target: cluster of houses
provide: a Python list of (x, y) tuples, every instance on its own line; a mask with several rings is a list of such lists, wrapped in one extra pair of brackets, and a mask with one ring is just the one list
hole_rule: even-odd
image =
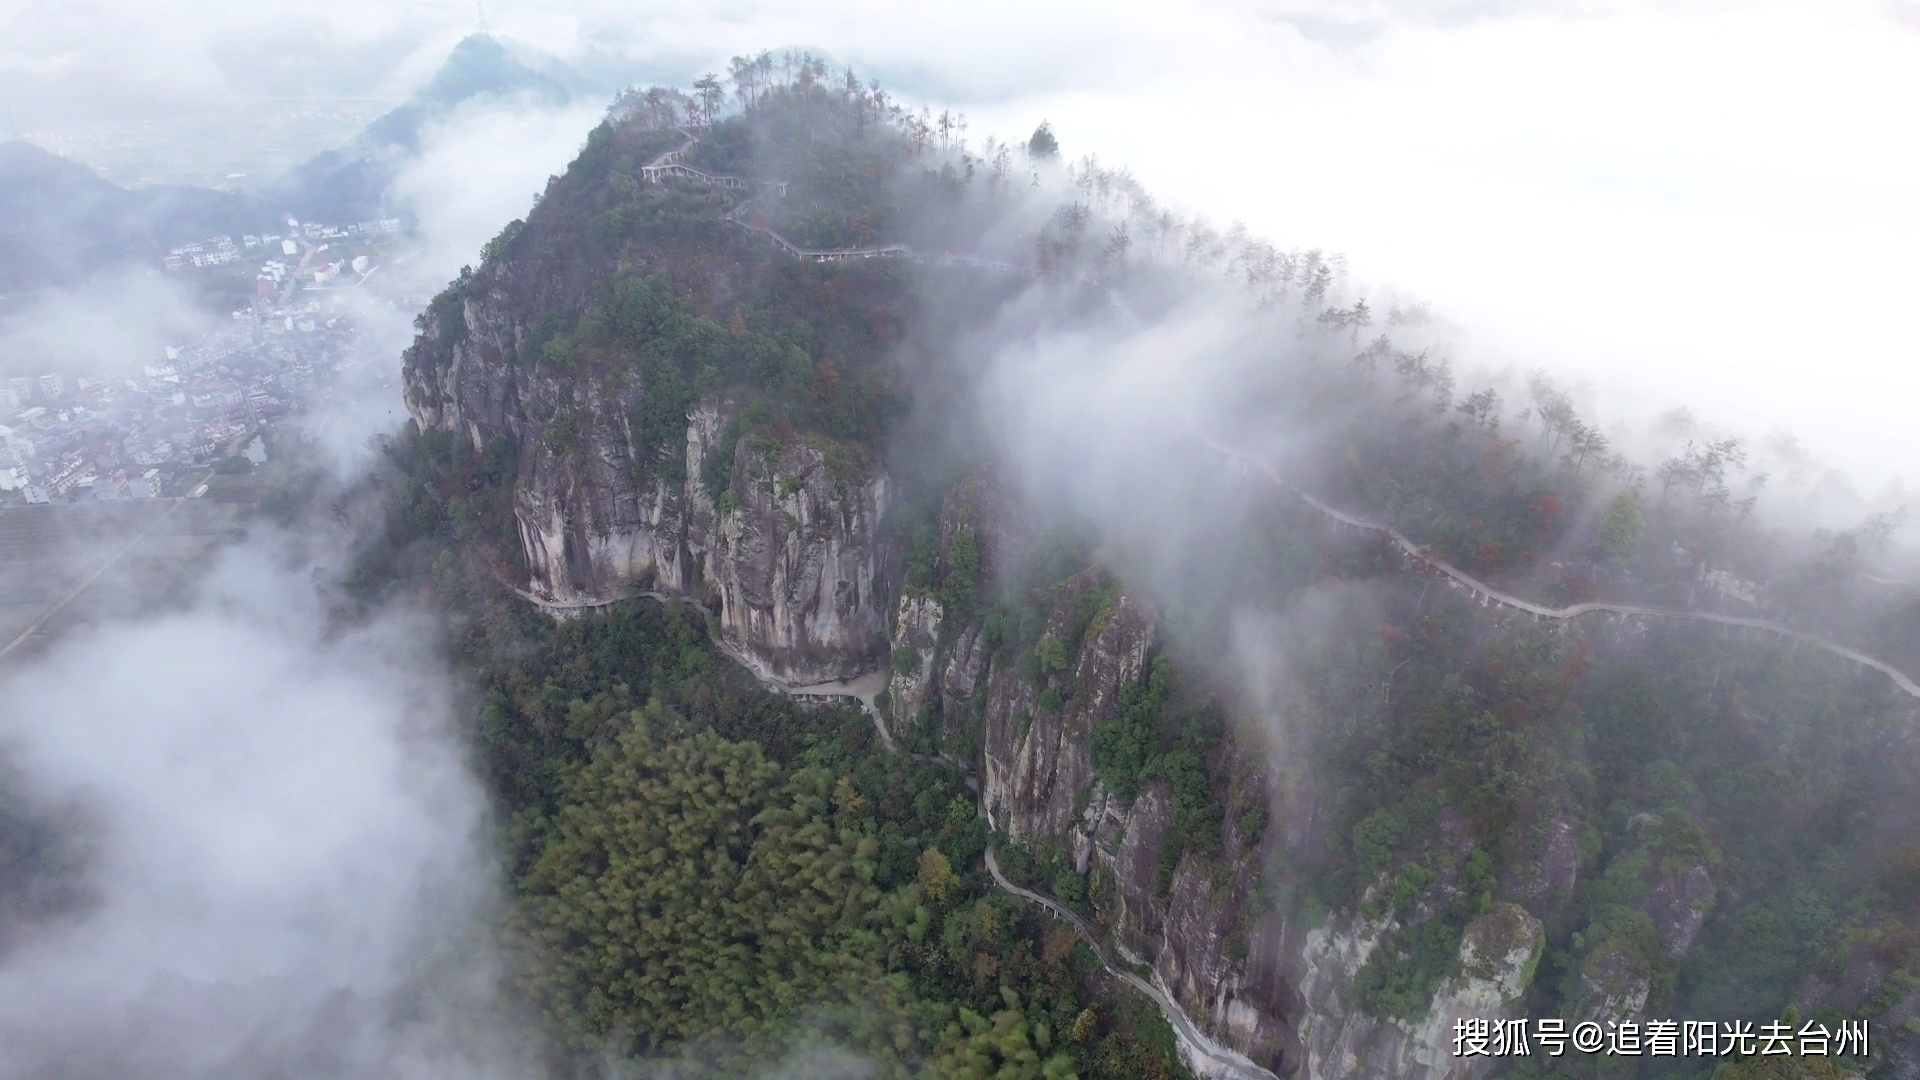
[[(255, 440), (265, 426), (333, 386), (341, 370), (355, 359), (355, 327), (344, 311), (342, 290), (360, 284), (375, 270), (370, 252), (379, 247), (354, 243), (399, 234), (402, 221), (387, 218), (340, 227), (288, 219), (285, 234), (216, 237), (174, 248), (164, 261), (168, 270), (216, 266), (258, 257), (257, 294), (227, 327), (193, 344), (165, 349), (164, 356), (132, 358), (80, 378), (54, 373), (0, 377), (0, 506), (94, 499), (147, 498), (194, 488), (206, 466), (238, 455), (257, 460), (264, 446)], [(0, 368), (21, 366), (19, 357), (0, 356)]]
[(0, 388), (0, 504), (156, 497), (187, 485), (208, 465), (240, 453), (264, 427), (330, 383), (332, 373), (353, 354), (354, 328), (344, 315), (327, 315), (315, 299), (295, 307), (252, 315), (192, 345), (166, 348), (164, 357), (70, 380), (58, 374), (8, 378)]
[(232, 236), (217, 236), (175, 247), (162, 257), (162, 266), (169, 271), (183, 271), (190, 268), (203, 268), (231, 264), (256, 253), (275, 252), (287, 256), (295, 256), (318, 244), (322, 251), (327, 243), (382, 238), (402, 232), (402, 222), (398, 219), (381, 219), (356, 223), (342, 227), (288, 219), (286, 234), (243, 234), (238, 241)]

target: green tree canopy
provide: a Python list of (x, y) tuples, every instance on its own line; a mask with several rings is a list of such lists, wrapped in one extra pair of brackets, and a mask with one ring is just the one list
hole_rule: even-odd
[(1028, 141), (1028, 150), (1031, 157), (1047, 159), (1056, 158), (1059, 154), (1059, 144), (1048, 121), (1042, 121)]
[(823, 769), (798, 769), (787, 775), (753, 743), (730, 742), (706, 731), (675, 741), (656, 740), (640, 713), (633, 724), (567, 780), (565, 804), (521, 885), (520, 929), (545, 960), (531, 989), (566, 1026), (600, 1040), (625, 1037), (640, 1051), (668, 1049), (698, 1038), (725, 1034), (752, 1042), (801, 1010), (828, 1002), (857, 1000), (880, 976), (853, 939), (880, 894), (871, 883), (878, 843), (851, 825), (836, 827), (832, 812), (833, 778)]

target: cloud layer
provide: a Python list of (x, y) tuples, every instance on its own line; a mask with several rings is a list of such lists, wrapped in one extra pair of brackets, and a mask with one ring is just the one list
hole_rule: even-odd
[[(1899, 136), (1920, 93), (1920, 22), (1910, 4), (1853, 2), (1815, 7), (1765, 2), (1332, 5), (1301, 0), (1208, 3), (1175, 9), (1147, 2), (881, 5), (862, 0), (721, 5), (496, 0), (487, 13), (496, 30), (607, 74), (678, 79), (724, 68), (728, 54), (803, 44), (886, 80), (899, 94), (968, 111), (974, 136), (1024, 134), (1043, 116), (1053, 119), (1069, 152), (1130, 166), (1162, 199), (1224, 219), (1238, 218), (1284, 245), (1346, 251), (1360, 280), (1429, 297), (1465, 327), (1488, 362), (1589, 374), (1613, 410), (1647, 412), (1682, 404), (1754, 428), (1793, 427), (1815, 451), (1873, 483), (1920, 474), (1920, 452), (1905, 434), (1904, 404), (1920, 393), (1920, 370), (1902, 313), (1920, 287), (1920, 213), (1904, 188), (1920, 164), (1920, 146)], [(127, 85), (202, 93), (341, 92), (347, 83), (395, 94), (425, 78), (450, 41), (474, 25), (471, 6), (139, 5), (97, 0), (88, 8), (21, 3), (0, 73), (87, 71)], [(568, 151), (564, 138), (540, 149), (539, 174), (559, 170)]]
[(94, 904), (37, 929), (0, 963), (0, 1076), (89, 1075), (134, 1065), (151, 1076), (186, 1076), (323, 1055), (349, 1073), (395, 1057), (405, 1025), (393, 1018), (399, 992), (422, 993), (422, 972), (469, 931), (493, 897), (484, 843), (485, 800), (449, 727), (451, 688), (424, 624), (399, 614), (343, 631), (329, 630), (321, 598), (279, 538), (263, 537), (226, 553), (190, 608), (69, 636), (27, 669), (9, 673), (0, 739), (35, 803), (82, 808), (90, 836), (85, 876)]

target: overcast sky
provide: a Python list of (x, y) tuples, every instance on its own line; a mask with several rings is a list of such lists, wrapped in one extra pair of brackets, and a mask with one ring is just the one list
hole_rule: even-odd
[[(1426, 299), (1468, 332), (1468, 360), (1589, 376), (1598, 402), (1616, 414), (1643, 414), (1680, 404), (1755, 432), (1790, 426), (1812, 449), (1875, 486), (1895, 473), (1920, 478), (1920, 444), (1908, 414), (1920, 390), (1920, 353), (1905, 325), (1920, 285), (1915, 103), (1920, 102), (1920, 3), (1409, 3), (1223, 2), (1177, 5), (1130, 0), (887, 4), (834, 0), (790, 4), (492, 0), (487, 14), (495, 31), (589, 65), (625, 56), (632, 72), (670, 78), (721, 69), (730, 53), (805, 44), (877, 75), (902, 94), (967, 111), (975, 138), (1026, 134), (1043, 115), (1055, 123), (1067, 152), (1129, 167), (1169, 203), (1225, 221), (1238, 218), (1282, 245), (1344, 251), (1360, 284)], [(14, 111), (30, 111), (64, 84), (92, 88), (63, 98), (73, 109), (127, 101), (174, 103), (234, 94), (399, 93), (425, 76), (476, 17), (471, 3), (140, 2), (0, 2), (0, 82)]]

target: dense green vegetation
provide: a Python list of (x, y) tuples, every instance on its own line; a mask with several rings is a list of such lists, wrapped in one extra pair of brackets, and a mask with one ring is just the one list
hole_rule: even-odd
[[(521, 325), (508, 358), (519, 378), (594, 387), (592, 394), (521, 399), (542, 436), (516, 452), (567, 454), (614, 429), (629, 443), (638, 481), (683, 480), (686, 414), (697, 402), (730, 404), (729, 450), (744, 436), (775, 446), (803, 438), (851, 470), (873, 455), (905, 400), (893, 360), (917, 304), (910, 269), (888, 259), (836, 266), (797, 262), (724, 217), (754, 195), (681, 179), (646, 184), (640, 166), (685, 142), (681, 98), (668, 92), (624, 95), (563, 176), (554, 177), (525, 222), (511, 222), (422, 318), (412, 363), (444, 363), (467, 333), (462, 301), (479, 296)], [(913, 145), (892, 120), (883, 124), (865, 90), (829, 89), (810, 79), (756, 91), (753, 108), (705, 127), (690, 162), (732, 174), (790, 176), (804, 158), (813, 164), (782, 206), (851, 206), (882, 195), (845, 190), (833, 177), (874, 175), (879, 188), (892, 190), (903, 147)], [(713, 462), (704, 480), (717, 500), (725, 488), (727, 456)], [(603, 415), (608, 401), (623, 403), (615, 415)]]
[(1089, 745), (1096, 774), (1116, 796), (1130, 803), (1150, 782), (1165, 781), (1171, 812), (1170, 830), (1162, 848), (1158, 887), (1163, 896), (1181, 859), (1190, 852), (1207, 859), (1221, 854), (1225, 813), (1218, 757), (1226, 727), (1216, 703), (1183, 688), (1165, 654), (1151, 660), (1141, 680), (1124, 687), (1112, 717), (1095, 722)]
[(687, 1076), (749, 1074), (800, 1046), (824, 1041), (862, 1055), (886, 1075), (1120, 1078), (1182, 1076), (1164, 1020), (1111, 985), (1088, 950), (1034, 907), (992, 889), (979, 860), (988, 838), (970, 796), (953, 770), (889, 755), (879, 746), (869, 719), (850, 707), (807, 708), (767, 691), (710, 646), (697, 611), (642, 602), (617, 604), (602, 616), (557, 623), (504, 602), (480, 569), (471, 516), (449, 512), (456, 491), (485, 486), (487, 464), (458, 440), (414, 435), (390, 447), (399, 498), (384, 541), (365, 558), (354, 588), (369, 599), (413, 581), (430, 581), (451, 621), (455, 647), (481, 684), (476, 721), (483, 767), (510, 820), (504, 836), (515, 899), (509, 924), (522, 993), (547, 1016), (561, 1067), (586, 1069), (603, 1055), (667, 1061)]
[[(513, 372), (564, 388), (534, 424), (545, 452), (579, 462), (589, 431), (620, 430), (641, 480), (686, 481), (684, 434), (696, 403), (729, 403), (698, 482), (725, 509), (737, 457), (805, 440), (840, 470), (887, 465), (897, 484), (878, 549), (892, 590), (941, 605), (935, 669), (964, 640), (992, 665), (967, 695), (930, 689), (915, 716), (891, 715), (891, 731), (909, 752), (977, 763), (994, 679), (1014, 726), (1083, 717), (1093, 774), (1118, 809), (1152, 798), (1168, 812), (1150, 904), (1199, 881), (1212, 902), (1244, 906), (1226, 955), (1247, 962), (1251, 926), (1275, 909), (1297, 927), (1363, 920), (1389, 926), (1341, 1000), (1376, 1016), (1416, 1021), (1458, 966), (1462, 932), (1481, 915), (1520, 905), (1545, 924), (1545, 948), (1519, 1013), (1576, 1017), (1606, 995), (1645, 996), (1647, 1015), (1766, 1019), (1797, 1003), (1814, 1016), (1896, 1017), (1920, 976), (1920, 823), (1904, 810), (1920, 775), (1902, 701), (1823, 654), (1783, 652), (1693, 624), (1525, 623), (1472, 607), (1413, 573), (1376, 534), (1338, 533), (1297, 499), (1180, 492), (1206, 524), (1158, 580), (1138, 674), (1106, 698), (1087, 693), (1103, 634), (1135, 593), (1101, 562), (1131, 540), (1047, 520), (1010, 565), (987, 502), (952, 501), (960, 474), (992, 456), (976, 443), (913, 447), (967, 384), (952, 346), (1001, 296), (985, 290), (929, 300), (925, 269), (888, 261), (826, 267), (788, 259), (720, 216), (737, 208), (814, 245), (963, 237), (1006, 163), (948, 150), (953, 119), (905, 116), (881, 94), (796, 56), (779, 78), (765, 57), (734, 71), (741, 115), (717, 116), (714, 94), (627, 100), (528, 218), (501, 235), (422, 322), (457, 338), (461, 297), (503, 292), (521, 325)], [(979, 868), (987, 833), (955, 772), (882, 752), (864, 715), (772, 697), (712, 648), (699, 608), (627, 604), (559, 625), (499, 605), (489, 578), (518, 551), (509, 499), (526, 447), (424, 433), (394, 447), (396, 522), (357, 583), (363, 591), (426, 585), (443, 601), (478, 684), (481, 760), (504, 807), (521, 985), (574, 1063), (605, 1056), (681, 1061), (690, 1072), (748, 1072), (815, 1038), (855, 1051), (887, 1075), (1083, 1077), (1177, 1075), (1166, 1027), (1110, 985), (1071, 935), (994, 890)], [(1689, 603), (1708, 566), (1781, 567), (1792, 560), (1757, 533), (1738, 443), (1700, 438), (1650, 476), (1637, 473), (1546, 379), (1518, 418), (1489, 389), (1457, 396), (1448, 365), (1394, 344), (1418, 319), (1396, 311), (1376, 338), (1364, 303), (1324, 309), (1333, 272), (1312, 252), (1291, 277), (1312, 329), (1243, 402), (1340, 448), (1296, 463), (1300, 484), (1388, 522), (1463, 568), (1557, 604), (1603, 596)], [(1074, 177), (1084, 196), (1040, 226), (1041, 268), (1119, 274), (1132, 241), (1122, 228), (1100, 241), (1111, 178), (1090, 168)], [(1768, 599), (1812, 619), (1837, 611), (1889, 522), (1834, 535)], [(1060, 835), (1000, 847), (1008, 874), (1109, 925), (1115, 876), (1077, 871)], [(704, 117), (692, 163), (720, 173), (790, 181), (779, 206), (692, 183), (640, 184), (638, 166), (682, 140), (681, 114)], [(1274, 620), (1274, 704), (1247, 692), (1245, 612)], [(893, 672), (915, 675), (929, 642), (894, 642)], [(1254, 747), (1242, 720), (1258, 714), (1276, 745)], [(1042, 160), (1058, 150), (1045, 126), (1029, 145)]]
[[(1890, 978), (1880, 999), (1826, 991), (1867, 969), (1920, 971), (1910, 913), (1920, 908), (1911, 859), (1917, 822), (1885, 810), (1920, 778), (1896, 690), (1820, 655), (1742, 644), (1723, 632), (1688, 624), (1656, 624), (1644, 636), (1504, 630), (1401, 587), (1378, 625), (1354, 624), (1326, 634), (1311, 665), (1318, 716), (1300, 731), (1312, 747), (1308, 784), (1336, 810), (1322, 846), (1294, 844), (1281, 873), (1303, 891), (1294, 902), (1307, 911), (1353, 910), (1398, 921), (1355, 980), (1357, 1000), (1373, 1014), (1420, 1018), (1440, 980), (1455, 972), (1461, 930), (1494, 900), (1517, 900), (1546, 921), (1547, 950), (1521, 1012), (1536, 1016), (1577, 1016), (1599, 989), (1644, 986), (1647, 1016), (1771, 1018), (1795, 1001), (1827, 1018), (1872, 1016), (1901, 996), (1902, 977)], [(1648, 1061), (1643, 1075), (1667, 1075), (1680, 1065)]]
[[(729, 390), (754, 395), (735, 420), (744, 430), (817, 431), (831, 438), (869, 443), (877, 439), (888, 408), (888, 391), (874, 380), (845, 379), (829, 357), (816, 362), (806, 349), (816, 337), (810, 323), (796, 317), (775, 334), (753, 330), (744, 315), (736, 315), (731, 328), (701, 315), (660, 276), (616, 281), (609, 301), (589, 308), (573, 326), (563, 329), (549, 320), (532, 344), (549, 370), (585, 365), (618, 378), (636, 378), (644, 389), (627, 421), (631, 448), (644, 473), (676, 486), (685, 479), (685, 437), (688, 411), (698, 402)], [(548, 427), (548, 438), (564, 441), (571, 429), (563, 421)], [(731, 460), (716, 454), (717, 463)]]

